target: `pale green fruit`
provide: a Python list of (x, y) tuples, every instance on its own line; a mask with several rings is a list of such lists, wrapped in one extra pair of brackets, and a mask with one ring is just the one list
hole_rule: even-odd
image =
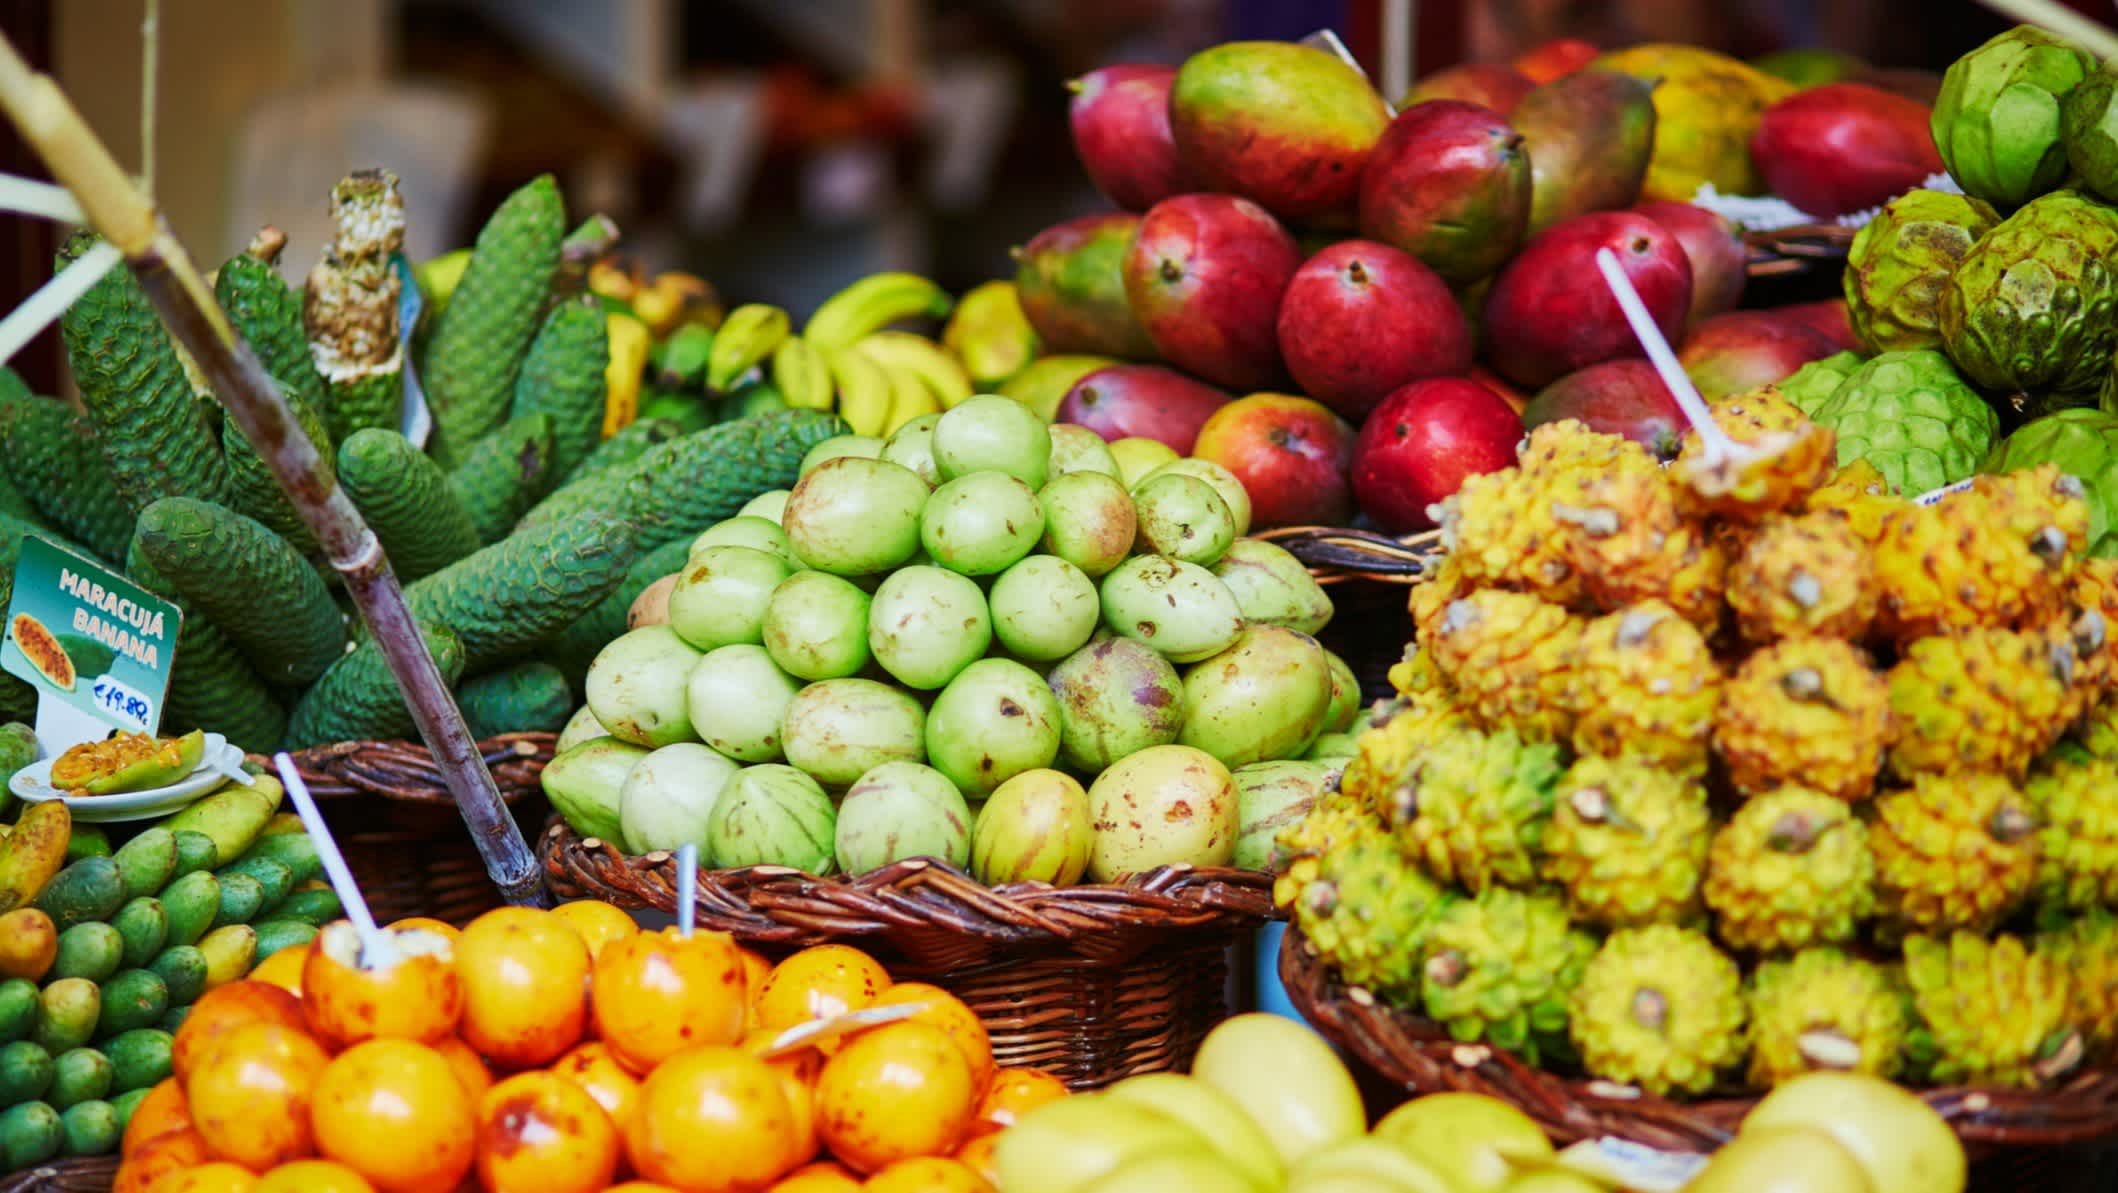
[(1066, 657), (1088, 641), (1100, 623), (1100, 602), (1096, 586), (1080, 568), (1054, 555), (1029, 555), (998, 576), (987, 596), (994, 635), (1009, 654), (1029, 661), (1048, 662)]
[(1184, 724), (1177, 741), (1206, 751), (1230, 767), (1297, 754), (1321, 731), (1331, 698), (1331, 673), (1323, 648), (1307, 635), (1273, 625), (1250, 625), (1226, 649), (1192, 666), (1186, 674)]
[(969, 861), (971, 816), (961, 793), (940, 772), (915, 762), (887, 762), (863, 773), (840, 800), (835, 831), (835, 853), (840, 871), (853, 876), (909, 857), (932, 857), (961, 868)]
[(782, 758), (781, 729), (786, 709), (803, 684), (780, 669), (761, 645), (735, 644), (710, 651), (693, 669), (687, 685), (688, 707), (693, 717), (694, 729), (708, 747), (744, 763), (774, 762)]
[(885, 578), (871, 601), (868, 623), (868, 644), (875, 661), (901, 683), (918, 690), (938, 690), (985, 653), (994, 635), (985, 595), (973, 580), (938, 567), (907, 566)]
[(1363, 1135), (1366, 1121), (1362, 1100), (1353, 1079), (1331, 1047), (1311, 1029), (1292, 1020), (1264, 1013), (1247, 1013), (1225, 1021), (1208, 1033), (1193, 1061), (1192, 1075), (1230, 1097), (1264, 1131), (1285, 1164), (1293, 1167), (1312, 1154)]
[(1059, 703), (1041, 675), (1012, 660), (989, 658), (970, 664), (934, 700), (926, 724), (925, 744), (930, 763), (967, 794), (984, 795), (1021, 772), (1050, 766), (1057, 756), (1062, 731)]
[(1098, 1094), (1083, 1094), (1052, 1101), (1036, 1107), (998, 1135), (994, 1155), (999, 1187), (1006, 1193), (1085, 1193), (1097, 1181), (1134, 1157), (1158, 1153), (1210, 1151), (1206, 1142), (1193, 1128), (1160, 1112), (1143, 1110), (1138, 1105), (1112, 1101)]
[(978, 807), (971, 845), (971, 872), (982, 883), (992, 886), (1024, 881), (1040, 881), (1063, 887), (1079, 880), (1086, 868), (1092, 840), (1088, 795), (1076, 779), (1060, 771), (1040, 767), (1017, 774), (1000, 785)]
[(1142, 437), (1128, 437), (1111, 442), (1108, 448), (1119, 469), (1119, 478), (1128, 490), (1158, 469), (1179, 459), (1179, 455), (1173, 448), (1158, 440)]
[(941, 478), (945, 481), (984, 471), (999, 471), (1023, 481), (1033, 491), (1043, 486), (1049, 474), (1051, 450), (1050, 432), (1044, 421), (1027, 407), (1010, 399), (994, 396), (974, 396), (941, 415), (932, 433), (932, 449)]
[[(1829, 1132), (1819, 1127), (1782, 1127), (1752, 1130), (1747, 1127), (1736, 1138), (1716, 1151), (1704, 1169), (1685, 1186), (1685, 1193), (1874, 1193), (1875, 1187), (1855, 1156)], [(1935, 1186), (1935, 1193), (1948, 1193), (1945, 1189)]]
[(1190, 1125), (1206, 1139), (1214, 1150), (1253, 1184), (1266, 1189), (1277, 1189), (1285, 1182), (1286, 1170), (1275, 1147), (1244, 1110), (1212, 1086), (1187, 1075), (1172, 1073), (1152, 1073), (1126, 1078), (1105, 1089), (1106, 1096), (1157, 1110)]
[(584, 703), (564, 725), (556, 738), (553, 748), (555, 754), (562, 753), (574, 746), (598, 737), (608, 736), (608, 730), (595, 719), (593, 711)]
[(1238, 538), (1248, 534), (1252, 518), (1252, 505), (1247, 489), (1233, 472), (1217, 462), (1195, 457), (1185, 457), (1162, 465), (1146, 475), (1134, 488), (1144, 487), (1147, 482), (1166, 475), (1186, 475), (1210, 484), (1230, 510), (1234, 523), (1234, 535)]
[(1185, 864), (1202, 867), (1227, 865), (1232, 857), (1239, 824), (1233, 779), (1226, 767), (1205, 752), (1179, 745), (1154, 746), (1121, 759), (1098, 776), (1089, 789), (1093, 838), (1088, 872), (1094, 882), (1109, 882), (1166, 865)]
[(1242, 616), (1232, 593), (1212, 573), (1196, 565), (1152, 555), (1131, 557), (1104, 577), (1099, 592), (1105, 625), (1119, 635), (1137, 640), (1179, 663), (1198, 662), (1234, 644), (1242, 629)]
[(892, 433), (882, 448), (880, 458), (907, 468), (920, 476), (930, 488), (938, 486), (941, 481), (932, 448), (933, 429), (941, 416), (937, 412), (912, 419)]
[(1062, 749), (1070, 767), (1085, 774), (1096, 774), (1137, 751), (1174, 742), (1182, 726), (1183, 686), (1175, 667), (1154, 649), (1131, 639), (1101, 634), (1053, 668), (1047, 679), (1060, 702), (1062, 718)]
[(779, 520), (752, 515), (739, 515), (718, 523), (699, 534), (689, 547), (689, 555), (695, 560), (701, 552), (715, 546), (736, 546), (749, 547), (775, 555), (785, 561), (791, 571), (801, 566)]
[(804, 680), (821, 680), (853, 675), (868, 664), (867, 626), (870, 597), (851, 581), (822, 572), (808, 570), (791, 575), (772, 592), (762, 623), (762, 641), (776, 665), (791, 675)]
[(565, 821), (579, 834), (622, 845), (621, 790), (632, 769), (651, 752), (645, 748), (613, 737), (596, 737), (556, 755), (540, 774), (541, 789)]
[(606, 645), (591, 664), (585, 681), (585, 697), (595, 717), (617, 738), (651, 748), (696, 739), (689, 716), (686, 686), (691, 669), (703, 655), (668, 626), (647, 626), (627, 632)]
[(674, 851), (687, 842), (707, 852), (707, 822), (723, 786), (740, 768), (737, 763), (709, 747), (696, 743), (676, 743), (654, 751), (632, 768), (619, 792), (620, 835), (626, 852), (636, 855), (658, 850)]
[(1079, 472), (1055, 476), (1038, 495), (1046, 519), (1040, 550), (1068, 561), (1092, 577), (1101, 577), (1128, 557), (1137, 538), (1137, 510), (1130, 494), (1117, 479), (1101, 473)]
[(880, 457), (884, 441), (878, 437), (847, 434), (827, 439), (813, 446), (805, 455), (798, 468), (798, 477), (805, 476), (830, 460), (843, 457), (875, 459)]
[(829, 875), (833, 869), (834, 809), (831, 800), (813, 778), (787, 765), (765, 764), (743, 768), (727, 780), (708, 820), (709, 864), (723, 868), (762, 865), (786, 866), (816, 875)]
[(1031, 552), (1045, 531), (1045, 516), (1034, 490), (1018, 478), (996, 471), (983, 471), (949, 480), (934, 492), (925, 509), (919, 529), (920, 543), (938, 565), (973, 576), (999, 573)]
[(1117, 478), (1118, 468), (1105, 440), (1095, 432), (1074, 424), (1061, 423), (1050, 426), (1051, 452), (1048, 477), (1054, 478), (1070, 472), (1095, 472)]
[(1890, 1081), (1858, 1073), (1812, 1072), (1781, 1083), (1766, 1095), (1742, 1122), (1741, 1134), (1777, 1127), (1814, 1127), (1828, 1132), (1863, 1165), (1875, 1193), (1961, 1193), (1967, 1182), (1967, 1161), (1960, 1141), (1940, 1115), (1921, 1098)]
[(667, 625), (688, 643), (705, 652), (733, 643), (761, 642), (765, 612), (775, 590), (793, 571), (781, 557), (751, 547), (736, 545), (711, 545), (701, 550), (696, 547), (669, 594)]
[(1325, 654), (1331, 675), (1331, 696), (1324, 719), (1324, 733), (1342, 734), (1350, 730), (1359, 717), (1361, 709), (1361, 693), (1358, 679), (1347, 662), (1337, 654), (1327, 650)]
[(1211, 484), (1194, 477), (1164, 471), (1146, 480), (1133, 492), (1137, 519), (1136, 550), (1210, 567), (1225, 554), (1236, 537), (1234, 516)]
[(1329, 1177), (1366, 1176), (1386, 1182), (1386, 1187), (1411, 1193), (1455, 1193), (1455, 1186), (1449, 1178), (1422, 1161), (1383, 1141), (1361, 1136), (1312, 1152), (1293, 1168), (1289, 1181), (1289, 1189), (1313, 1188)]
[(761, 494), (747, 502), (738, 512), (738, 516), (752, 516), (759, 517), (778, 525), (782, 522), (785, 505), (792, 491), (785, 489), (773, 489)]
[(1127, 1161), (1110, 1174), (1089, 1184), (1084, 1193), (1169, 1193), (1173, 1190), (1213, 1190), (1217, 1193), (1278, 1193), (1278, 1186), (1261, 1185), (1245, 1176), (1242, 1170), (1211, 1150), (1182, 1150), (1146, 1154)]
[(1334, 611), (1331, 599), (1299, 560), (1278, 545), (1254, 539), (1235, 541), (1211, 569), (1233, 595), (1244, 621), (1277, 625), (1315, 635), (1330, 621)]
[(1300, 821), (1338, 769), (1320, 762), (1293, 760), (1260, 761), (1235, 768), (1231, 774), (1236, 784), (1240, 829), (1231, 864), (1240, 868), (1260, 870), (1269, 869), (1278, 832)]
[(1353, 733), (1321, 733), (1304, 753), (1305, 760), (1318, 761), (1348, 761), (1359, 754), (1358, 738)]
[(1464, 1193), (1497, 1193), (1520, 1172), (1549, 1163), (1555, 1153), (1550, 1142), (1533, 1120), (1510, 1104), (1479, 1094), (1451, 1092), (1418, 1097), (1386, 1115), (1375, 1127), (1374, 1137), (1387, 1141), (1449, 1174)]
[(883, 763), (896, 761), (919, 762), (923, 755), (925, 716), (918, 700), (892, 685), (859, 678), (841, 678), (814, 683), (802, 689), (787, 706), (782, 727), (782, 747), (788, 763), (825, 785), (844, 788)]
[(843, 576), (864, 576), (886, 571), (906, 562), (920, 547), (921, 519), (930, 491), (928, 484), (911, 470), (886, 460), (846, 457), (829, 461), (799, 480), (783, 512), (782, 527), (802, 565)]

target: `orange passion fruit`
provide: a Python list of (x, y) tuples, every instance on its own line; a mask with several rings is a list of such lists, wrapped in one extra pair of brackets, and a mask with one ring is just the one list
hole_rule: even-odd
[(453, 941), (460, 935), (461, 929), (455, 925), (432, 917), (416, 916), (403, 918), (386, 926), (391, 930), (415, 930), (435, 932)]
[(196, 1128), (216, 1156), (257, 1171), (314, 1154), (310, 1110), (313, 1088), (330, 1058), (316, 1041), (298, 1029), (277, 1022), (249, 1022), (224, 1033), (186, 1079), (185, 1088), (190, 1114)]
[(954, 1153), (955, 1159), (978, 1174), (983, 1179), (997, 1188), (999, 1181), (995, 1151), (999, 1136), (996, 1131), (972, 1135)]
[[(819, 1018), (829, 1018), (871, 1006), (892, 984), (882, 966), (860, 950), (844, 945), (822, 945), (796, 952), (775, 966), (756, 995), (756, 1025), (778, 1031)], [(821, 1046), (827, 1052), (835, 1051), (838, 1041), (825, 1041)]]
[(817, 1124), (823, 1142), (842, 1162), (861, 1172), (874, 1172), (895, 1161), (920, 1156), (945, 1155), (954, 1150), (972, 1120), (979, 1096), (963, 1053), (944, 1031), (927, 1023), (906, 1020), (852, 1035), (825, 1065), (816, 1085)]
[(454, 1035), (437, 1041), (430, 1045), (451, 1067), (474, 1105), (493, 1084), (493, 1076), (483, 1060), (470, 1047)]
[(356, 1171), (333, 1161), (319, 1160), (305, 1160), (279, 1166), (264, 1174), (255, 1187), (254, 1193), (376, 1193), (374, 1186)]
[(834, 1161), (818, 1161), (795, 1170), (770, 1187), (767, 1193), (854, 1193), (862, 1188), (861, 1179)]
[(614, 1057), (607, 1045), (599, 1041), (588, 1041), (569, 1051), (552, 1064), (550, 1071), (575, 1083), (592, 1097), (621, 1131), (638, 1104), (640, 1080)]
[(994, 1186), (975, 1170), (957, 1160), (944, 1157), (915, 1157), (894, 1162), (869, 1177), (863, 1188), (871, 1193), (994, 1193)]
[(642, 1085), (639, 1106), (624, 1129), (627, 1154), (635, 1170), (643, 1176), (694, 1193), (726, 1193), (768, 1185), (796, 1165), (789, 1142), (795, 1123), (778, 1076), (761, 1060), (735, 1047), (704, 1046), (682, 1051), (658, 1066)]
[(610, 943), (639, 934), (642, 929), (629, 913), (607, 902), (596, 900), (583, 900), (559, 904), (551, 910), (551, 914), (571, 926), (581, 935), (593, 959)]
[(364, 957), (360, 935), (350, 922), (340, 921), (327, 925), (315, 939), (302, 972), (302, 1002), (313, 1033), (329, 1045), (340, 1048), (374, 1038), (398, 1038), (430, 1043), (454, 1032), (463, 1006), (463, 986), (453, 964), (454, 945), (449, 937), (420, 928), (383, 930), (396, 954), (379, 959)]
[(876, 1000), (876, 1006), (915, 1004), (921, 1007), (908, 1021), (927, 1023), (940, 1029), (957, 1045), (970, 1065), (974, 1087), (983, 1091), (991, 1081), (997, 1068), (989, 1035), (983, 1023), (969, 1007), (949, 992), (928, 983), (895, 983)]
[[(815, 1124), (814, 1103), (814, 1088), (825, 1058), (817, 1049), (805, 1047), (764, 1061), (779, 1078), (795, 1122), (790, 1138), (792, 1149), (803, 1162), (816, 1155), (820, 1142)], [(762, 1058), (776, 1034), (768, 1029), (753, 1029), (744, 1039), (743, 1048)]]
[(465, 994), (459, 1032), (465, 1042), (500, 1069), (516, 1069), (546, 1064), (580, 1041), (588, 1018), (589, 950), (578, 932), (549, 912), (519, 907), (501, 907), (480, 916), (464, 929), (455, 946), (455, 965)]
[(144, 1144), (136, 1153), (125, 1158), (114, 1178), (111, 1193), (147, 1193), (162, 1177), (211, 1160), (212, 1156), (204, 1138), (196, 1129), (187, 1128), (165, 1134)]
[(131, 1159), (147, 1144), (166, 1135), (192, 1128), (188, 1108), (181, 1084), (173, 1075), (154, 1085), (135, 1107), (121, 1137), (120, 1154), (123, 1159)]
[(299, 997), (302, 993), (303, 969), (313, 948), (313, 943), (283, 948), (271, 954), (247, 975), (248, 979), (280, 987)]
[(154, 1184), (152, 1193), (254, 1193), (259, 1179), (255, 1174), (242, 1166), (224, 1161), (215, 1161), (189, 1167), (164, 1177)]
[(446, 1193), (460, 1183), (472, 1166), (475, 1122), (473, 1104), (450, 1062), (429, 1047), (406, 1039), (375, 1039), (355, 1045), (329, 1062), (315, 1083), (313, 1113), (317, 1150), (325, 1157), (355, 1170), (383, 1193)]
[(609, 944), (594, 965), (591, 985), (593, 1013), (598, 1035), (621, 1061), (637, 1072), (644, 1072), (680, 1050), (697, 1045), (731, 1045), (742, 1036), (746, 1001), (742, 963), (732, 939), (720, 933), (699, 932), (686, 939), (672, 933), (640, 933)]
[(1061, 1080), (1042, 1070), (1031, 1068), (999, 1069), (981, 1097), (972, 1130), (981, 1133), (1001, 1130), (1012, 1125), (1023, 1115), (1038, 1106), (1069, 1095), (1069, 1089)]
[(225, 1034), (250, 1023), (275, 1023), (306, 1034), (307, 1028), (299, 998), (278, 986), (259, 981), (243, 980), (222, 985), (205, 993), (194, 1004), (175, 1033), (172, 1045), (172, 1071), (179, 1079), (187, 1081), (193, 1069)]
[(551, 1072), (533, 1071), (514, 1075), (495, 1085), (481, 1102), (478, 1113), (476, 1159), (478, 1178), (487, 1193), (601, 1193), (611, 1182), (621, 1153), (619, 1135), (608, 1116), (588, 1093), (570, 1081)]

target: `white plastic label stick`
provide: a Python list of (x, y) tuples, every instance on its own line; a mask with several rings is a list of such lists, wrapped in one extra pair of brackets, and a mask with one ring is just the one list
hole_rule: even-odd
[(678, 875), (677, 894), (677, 922), (680, 938), (688, 939), (693, 935), (696, 915), (696, 898), (698, 863), (698, 849), (695, 843), (687, 842), (679, 847), (677, 854)]
[(384, 968), (396, 961), (394, 944), (378, 927), (344, 858), (309, 791), (289, 755), (282, 751), (274, 756), (275, 767), (315, 846), (324, 872), (361, 940), (363, 968)]
[(1595, 258), (1597, 266), (1656, 370), (1701, 438), (1708, 464), (1738, 453), (1742, 449), (1721, 431), (1706, 405), (1677, 360), (1673, 351), (1645, 307), (1611, 248), (1597, 249)]

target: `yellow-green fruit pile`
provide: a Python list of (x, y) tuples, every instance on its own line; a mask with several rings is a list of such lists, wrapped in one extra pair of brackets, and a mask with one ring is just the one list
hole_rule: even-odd
[(1417, 639), (1391, 677), (1400, 695), (1374, 709), (1340, 791), (1283, 835), (1279, 899), (1346, 984), (1546, 1064), (1666, 1095), (1771, 1085), (1811, 1069), (1857, 1070), (1906, 1081), (2038, 1086), (2111, 1056), (2118, 1001), (2118, 698), (2113, 698), (2118, 565), (2084, 557), (2090, 518), (2082, 483), (2050, 467), (1985, 477), (1927, 503), (1889, 495), (1871, 468), (1834, 469), (1834, 439), (1770, 387), (1717, 403), (1715, 419), (1740, 450), (1716, 454), (1693, 435), (1666, 468), (1635, 443), (1566, 421), (1534, 430), (1514, 467), (1472, 479), (1439, 509), (1446, 559), (1410, 598)]

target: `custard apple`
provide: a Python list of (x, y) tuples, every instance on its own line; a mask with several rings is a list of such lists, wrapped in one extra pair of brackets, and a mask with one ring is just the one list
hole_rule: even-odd
[(1874, 353), (1937, 348), (1942, 344), (1938, 326), (1941, 293), (1962, 257), (2000, 218), (1991, 206), (1973, 197), (1917, 188), (1892, 200), (1857, 233), (1850, 248), (1843, 280), (1850, 324), (1861, 341)]
[(1931, 113), (1930, 127), (1936, 147), (1949, 172), (1967, 193), (2008, 211), (2061, 184), (2069, 167), (2062, 135), (2062, 100), (2095, 69), (2095, 59), (2072, 43), (2032, 26), (2019, 26), (1990, 40), (1950, 65)]
[(1865, 358), (1850, 350), (1805, 363), (1791, 375), (1777, 383), (1782, 394), (1806, 415), (1813, 417), (1816, 410), (1835, 393), (1845, 380), (1863, 364)]
[(2118, 344), (2118, 213), (2076, 192), (2061, 191), (2033, 200), (1978, 241), (1965, 256), (1943, 292), (1940, 327), (1947, 355), (1971, 381), (1994, 395), (2022, 403), (2030, 413), (2093, 402), (2112, 367), (2114, 344)]
[(2049, 462), (2082, 481), (2087, 495), (2090, 526), (2087, 555), (2118, 559), (2118, 414), (2100, 410), (2072, 409), (2059, 411), (2024, 425), (1994, 447), (1980, 468), (1987, 473), (2007, 473)]
[(1938, 350), (1885, 351), (1851, 374), (1831, 397), (1811, 413), (1815, 421), (1838, 434), (1838, 461), (1842, 466), (1863, 459), (1880, 471), (1893, 491), (1915, 497), (1971, 476), (1993, 445), (1999, 423), (1996, 412)]
[(2107, 201), (2118, 201), (2118, 76), (2105, 69), (2092, 75), (2065, 97), (2062, 110), (2062, 124), (2067, 160), (2079, 182)]

